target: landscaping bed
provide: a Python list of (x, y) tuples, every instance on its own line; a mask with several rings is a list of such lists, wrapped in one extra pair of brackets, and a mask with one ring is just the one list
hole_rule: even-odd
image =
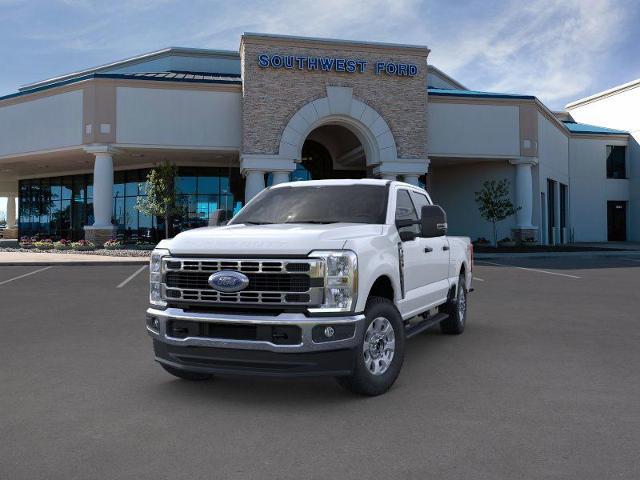
[(45, 253), (65, 255), (68, 254), (96, 255), (101, 256), (128, 257), (149, 257), (151, 254), (151, 250), (129, 249), (130, 248), (120, 249), (102, 249), (86, 250), (64, 249), (66, 250), (31, 248), (0, 248), (0, 252), (12, 252), (17, 253), (21, 252), (26, 253)]

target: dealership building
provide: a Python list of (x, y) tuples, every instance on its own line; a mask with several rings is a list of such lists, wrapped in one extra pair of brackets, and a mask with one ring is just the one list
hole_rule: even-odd
[(8, 197), (6, 237), (39, 235), (54, 238), (85, 238), (100, 242), (114, 237), (132, 240), (157, 239), (163, 230), (162, 220), (144, 215), (135, 208), (149, 169), (165, 159), (179, 166), (175, 184), (184, 213), (172, 225), (174, 231), (206, 225), (216, 210), (229, 217), (268, 185), (294, 180), (371, 177), (400, 180), (427, 188), (434, 200), (448, 211), (450, 234), (491, 238), (491, 225), (481, 218), (473, 196), (486, 180), (508, 180), (517, 214), (499, 223), (499, 237), (534, 239), (543, 244), (640, 240), (640, 80), (569, 104), (564, 112), (552, 112), (534, 96), (470, 90), (428, 62), (428, 47), (246, 33), (242, 36), (239, 51), (170, 48), (23, 86), (15, 93), (0, 98), (0, 197)]

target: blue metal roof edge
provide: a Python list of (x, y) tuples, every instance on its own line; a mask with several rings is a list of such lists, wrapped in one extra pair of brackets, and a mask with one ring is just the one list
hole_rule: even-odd
[[(577, 122), (567, 121), (563, 121), (564, 124), (569, 130), (572, 134), (581, 134), (604, 135), (629, 135), (628, 131), (614, 129), (588, 124)], [(579, 129), (575, 130), (570, 127), (572, 125), (576, 125), (582, 127), (586, 127), (583, 129)]]
[(535, 100), (537, 97), (530, 95), (515, 94), (501, 93), (485, 92), (466, 90), (443, 89), (433, 88), (428, 88), (427, 90), (429, 95), (440, 96), (472, 97), (481, 98), (493, 98), (516, 99), (520, 99)]
[[(95, 73), (94, 73), (70, 79), (45, 85), (31, 89), (10, 94), (0, 97), (0, 101), (28, 95), (42, 91), (88, 80), (98, 78), (125, 79), (155, 81), (192, 83), (219, 84), (241, 84), (242, 82), (239, 78), (238, 80), (186, 79), (148, 77), (132, 74)], [(236, 76), (232, 74), (231, 76)]]

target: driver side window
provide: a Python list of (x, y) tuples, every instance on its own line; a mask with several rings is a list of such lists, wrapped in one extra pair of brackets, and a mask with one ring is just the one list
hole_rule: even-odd
[[(397, 192), (396, 203), (396, 208), (395, 217), (396, 221), (401, 220), (411, 220), (417, 222), (418, 218), (414, 205), (407, 190), (400, 190)], [(416, 234), (420, 233), (420, 227), (417, 223), (409, 226), (401, 227), (397, 230), (401, 233), (405, 231), (412, 232)]]

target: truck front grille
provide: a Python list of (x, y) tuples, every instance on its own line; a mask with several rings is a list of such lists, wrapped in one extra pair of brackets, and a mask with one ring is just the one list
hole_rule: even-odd
[[(214, 259), (172, 258), (163, 259), (163, 289), (166, 299), (171, 302), (216, 304), (277, 305), (312, 306), (322, 304), (324, 289), (324, 263), (318, 259), (288, 259), (284, 260), (262, 259)], [(249, 279), (249, 284), (244, 290), (232, 293), (219, 292), (209, 285), (208, 280), (211, 274), (221, 270), (229, 270), (244, 273)]]

